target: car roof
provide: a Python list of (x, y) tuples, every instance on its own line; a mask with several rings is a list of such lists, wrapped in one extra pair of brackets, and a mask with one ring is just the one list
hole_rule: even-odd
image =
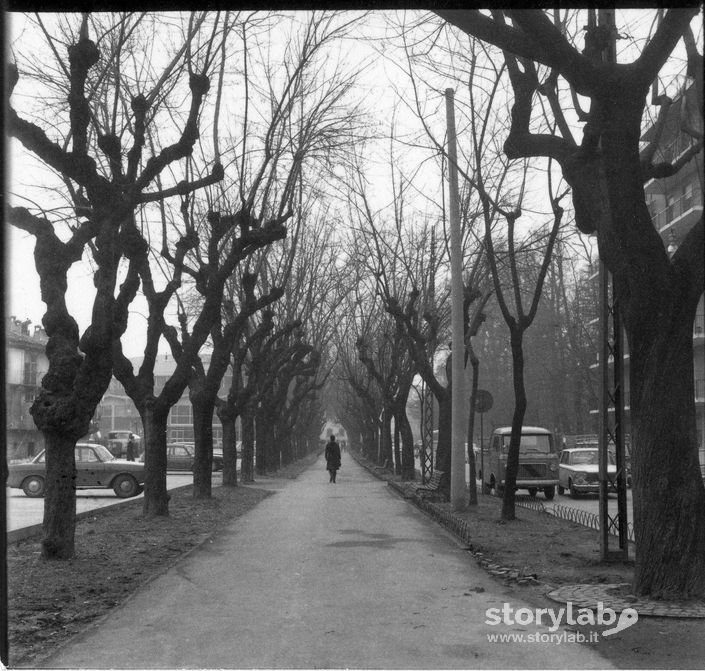
[(561, 451), (568, 451), (572, 452), (577, 451), (594, 451), (598, 449), (598, 445), (595, 445), (591, 447), (579, 447), (565, 448)]
[[(522, 433), (531, 434), (549, 435), (553, 433), (552, 432), (542, 427), (530, 426), (522, 426)], [(493, 433), (504, 435), (511, 433), (512, 427), (510, 426), (496, 428)]]

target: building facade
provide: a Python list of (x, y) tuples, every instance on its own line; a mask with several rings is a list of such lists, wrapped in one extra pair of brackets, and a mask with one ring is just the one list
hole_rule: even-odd
[(49, 367), (45, 349), (48, 338), (42, 326), (33, 326), (30, 320), (21, 321), (14, 316), (6, 318), (6, 410), (7, 432), (7, 453), (10, 460), (25, 459), (35, 455), (44, 448), (43, 435), (38, 430), (30, 413), (30, 408), (39, 391), (42, 379)]
[[(95, 438), (104, 439), (110, 431), (121, 430), (128, 430), (143, 437), (143, 429), (140, 416), (134, 404), (125, 393), (121, 384), (114, 377), (100, 404), (95, 417), (95, 423), (101, 434)], [(167, 442), (194, 442), (193, 415), (187, 388), (181, 398), (170, 410), (167, 427)], [(155, 394), (159, 394), (177, 366), (172, 356), (163, 354), (156, 359), (154, 371), (155, 381)], [(216, 415), (213, 424), (213, 442), (215, 447), (222, 447), (222, 427)], [(231, 384), (231, 376), (228, 372), (221, 383), (221, 394), (227, 394)], [(141, 363), (141, 359), (133, 359), (133, 366), (138, 367)], [(204, 360), (204, 366), (208, 365), (207, 356)]]
[[(646, 201), (655, 226), (663, 240), (669, 255), (673, 255), (686, 234), (703, 215), (704, 167), (702, 148), (695, 158), (689, 161), (673, 176), (651, 180), (645, 185)], [(703, 123), (695, 86), (690, 86), (670, 107), (662, 133), (662, 140), (654, 158), (655, 163), (662, 162), (673, 163), (690, 151), (697, 141), (691, 132), (702, 137)], [(705, 477), (705, 298), (701, 296), (697, 309), (693, 330), (695, 393), (698, 444), (701, 468)], [(649, 142), (656, 131), (655, 125), (646, 132), (642, 140)]]

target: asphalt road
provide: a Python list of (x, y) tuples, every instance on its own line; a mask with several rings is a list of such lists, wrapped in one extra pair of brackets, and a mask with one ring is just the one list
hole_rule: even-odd
[[(28, 498), (21, 489), (6, 487), (8, 518), (8, 531), (12, 531), (29, 526), (42, 523), (44, 506), (43, 498)], [(76, 512), (79, 513), (107, 506), (116, 505), (133, 499), (119, 499), (111, 489), (86, 489), (77, 491), (76, 500)], [(174, 472), (167, 475), (167, 488), (172, 489), (193, 483), (192, 473), (182, 473)], [(214, 478), (219, 478), (220, 474), (215, 473)], [(133, 498), (143, 498), (143, 493), (138, 496)]]
[[(581, 495), (577, 498), (572, 498), (567, 491), (565, 495), (560, 495), (556, 492), (553, 500), (548, 502), (540, 491), (536, 497), (547, 509), (551, 509), (555, 504), (587, 511), (595, 514), (599, 514), (599, 502), (597, 494), (589, 494)], [(628, 522), (632, 522), (633, 518), (632, 489), (627, 489), (627, 516)], [(617, 514), (617, 495), (612, 493), (608, 497), (608, 510), (611, 515)], [(466, 484), (469, 480), (469, 465), (466, 464), (466, 474), (465, 476)], [(481, 489), (481, 484), (479, 480), (477, 481), (478, 491), (478, 495), (482, 496)], [(519, 490), (518, 494), (525, 495), (529, 493), (525, 490)], [(417, 459), (417, 468), (421, 468), (420, 467)]]
[(40, 668), (104, 669), (201, 668), (383, 668), (387, 669), (516, 668), (613, 668), (599, 653), (599, 646), (537, 639), (526, 642), (490, 640), (493, 634), (546, 634), (548, 626), (535, 624), (501, 624), (488, 618), (488, 609), (502, 609), (506, 603), (527, 615), (534, 610), (512, 589), (492, 579), (450, 535), (345, 455), (337, 484), (329, 483), (323, 458), (294, 480), (269, 479), (254, 484), (276, 492), (126, 601), (121, 606), (41, 663)]
[[(543, 497), (540, 492), (536, 498), (540, 500), (548, 510), (555, 504), (588, 511), (599, 515), (599, 502), (597, 494), (590, 494), (582, 495), (577, 498), (573, 498), (568, 495), (560, 495), (556, 494), (553, 501), (546, 501)], [(627, 489), (627, 520), (632, 523), (633, 515), (632, 489)], [(612, 514), (616, 514), (617, 510), (617, 498), (616, 494), (609, 494), (608, 501), (608, 511)]]

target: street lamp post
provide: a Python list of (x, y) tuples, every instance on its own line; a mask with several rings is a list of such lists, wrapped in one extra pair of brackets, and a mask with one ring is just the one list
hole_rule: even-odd
[(449, 211), (451, 246), (451, 298), (452, 344), (453, 342), (451, 391), (452, 397), (452, 435), (450, 497), (452, 511), (463, 511), (468, 505), (468, 497), (465, 476), (463, 404), (464, 368), (463, 282), (462, 277), (462, 242), (461, 237), (457, 166), (457, 157), (454, 106), (454, 92), (451, 87), (445, 90), (447, 122), (448, 148)]

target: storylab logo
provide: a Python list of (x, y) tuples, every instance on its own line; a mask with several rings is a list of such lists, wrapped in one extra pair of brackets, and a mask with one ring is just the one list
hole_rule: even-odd
[[(612, 636), (634, 625), (638, 620), (638, 612), (632, 608), (626, 608), (619, 613), (609, 607), (605, 607), (603, 602), (598, 602), (596, 608), (574, 608), (572, 603), (568, 602), (565, 608), (516, 608), (505, 602), (501, 608), (495, 607), (487, 609), (485, 623), (490, 626), (517, 627), (547, 627), (547, 630), (530, 633), (488, 633), (488, 641), (504, 643), (510, 642), (545, 643), (597, 643), (601, 637)], [(562, 630), (562, 628), (575, 626), (607, 626), (603, 631), (579, 632)]]

